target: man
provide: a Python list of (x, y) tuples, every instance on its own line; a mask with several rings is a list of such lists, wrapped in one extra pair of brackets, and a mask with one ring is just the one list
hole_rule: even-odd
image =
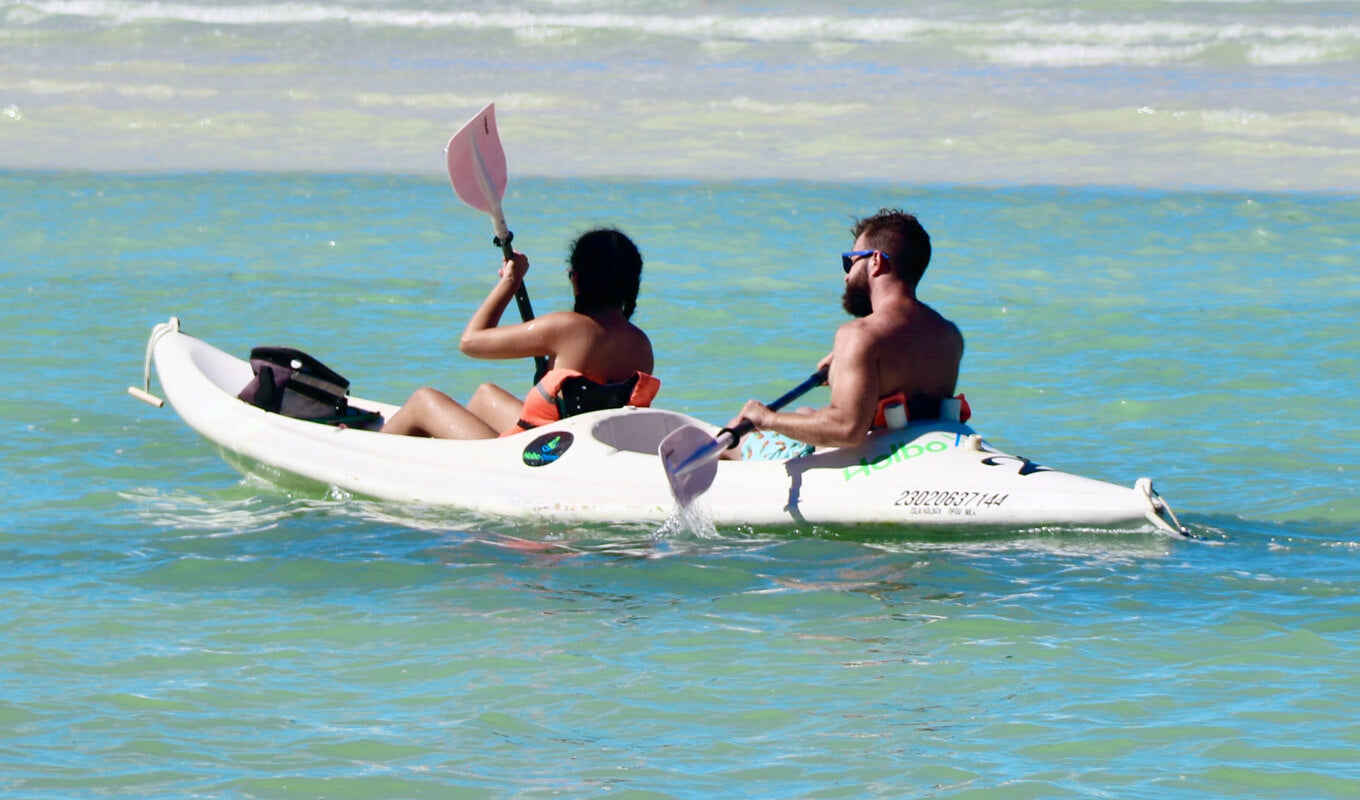
[(905, 399), (953, 397), (965, 343), (957, 327), (916, 297), (916, 287), (928, 264), (931, 253), (929, 236), (914, 216), (899, 210), (885, 209), (853, 225), (854, 247), (841, 258), (846, 272), (843, 305), (856, 318), (837, 329), (831, 354), (821, 362), (829, 365), (830, 404), (820, 409), (803, 409), (793, 412), (774, 412), (755, 400), (748, 401), (739, 416), (753, 423), (757, 431), (771, 431), (814, 446), (849, 447), (862, 443), (875, 423), (880, 401), (901, 393)]

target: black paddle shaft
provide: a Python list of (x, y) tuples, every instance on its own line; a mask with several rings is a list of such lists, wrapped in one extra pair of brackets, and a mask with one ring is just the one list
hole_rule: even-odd
[[(515, 300), (522, 322), (528, 322), (534, 319), (534, 314), (524, 282), (522, 281), (515, 294)], [(497, 236), (493, 238), (493, 244), (501, 249), (505, 259), (512, 259), (514, 254), (512, 246), (513, 232), (507, 231), (505, 238)], [(546, 356), (534, 356), (535, 367), (534, 384), (538, 383), (548, 371), (548, 360)]]
[[(773, 411), (778, 411), (794, 400), (802, 396), (812, 389), (825, 383), (830, 367), (825, 367), (810, 376), (803, 382), (775, 400), (766, 406)], [(732, 443), (728, 445), (728, 449), (736, 447), (742, 437), (754, 430), (754, 425), (750, 420), (744, 419), (733, 428), (724, 428), (719, 433), (730, 433), (732, 437)]]

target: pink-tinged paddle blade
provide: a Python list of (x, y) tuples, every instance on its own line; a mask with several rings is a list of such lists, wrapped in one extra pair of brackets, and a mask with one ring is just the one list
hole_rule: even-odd
[(463, 202), (495, 217), (500, 217), (500, 204), (508, 181), (506, 160), (496, 127), (494, 103), (490, 103), (469, 121), (449, 140), (446, 150), (447, 167), (454, 191)]
[[(696, 426), (686, 425), (674, 430), (660, 442), (658, 449), (673, 496), (680, 507), (685, 508), (696, 498), (706, 492), (715, 479), (721, 447), (712, 436)], [(694, 458), (701, 453), (703, 458)]]

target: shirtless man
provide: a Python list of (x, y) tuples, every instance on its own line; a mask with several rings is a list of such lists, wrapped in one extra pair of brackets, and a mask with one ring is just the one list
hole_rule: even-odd
[(848, 447), (863, 443), (874, 422), (880, 400), (901, 392), (909, 399), (914, 397), (947, 398), (954, 395), (965, 343), (957, 327), (916, 297), (916, 287), (931, 258), (929, 236), (914, 216), (898, 210), (885, 209), (853, 225), (854, 246), (842, 259), (846, 273), (843, 306), (856, 318), (837, 329), (832, 351), (821, 363), (829, 366), (830, 404), (822, 408), (776, 413), (754, 399), (747, 402), (734, 424), (744, 417), (759, 430), (769, 430), (815, 446)]

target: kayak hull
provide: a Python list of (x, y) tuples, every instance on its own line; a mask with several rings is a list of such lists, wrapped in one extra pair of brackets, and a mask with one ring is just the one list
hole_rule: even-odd
[[(165, 397), (186, 424), (218, 448), (233, 467), (279, 485), (333, 487), (353, 495), (399, 503), (464, 509), (494, 516), (588, 523), (663, 523), (676, 509), (656, 447), (673, 430), (689, 425), (717, 429), (690, 416), (662, 409), (633, 407), (589, 413), (501, 439), (452, 441), (399, 436), (297, 420), (257, 408), (235, 397), (254, 376), (248, 362), (182, 332), (176, 319), (156, 328), (148, 348), (148, 378), (152, 358)], [(1025, 528), (1052, 526), (1181, 531), (1147, 478), (1130, 488), (1054, 470), (996, 450), (965, 423), (932, 420), (874, 433), (860, 447), (826, 450), (788, 461), (721, 461), (710, 489), (696, 502), (715, 525), (778, 525)], [(354, 396), (351, 405), (391, 415), (397, 406)]]

